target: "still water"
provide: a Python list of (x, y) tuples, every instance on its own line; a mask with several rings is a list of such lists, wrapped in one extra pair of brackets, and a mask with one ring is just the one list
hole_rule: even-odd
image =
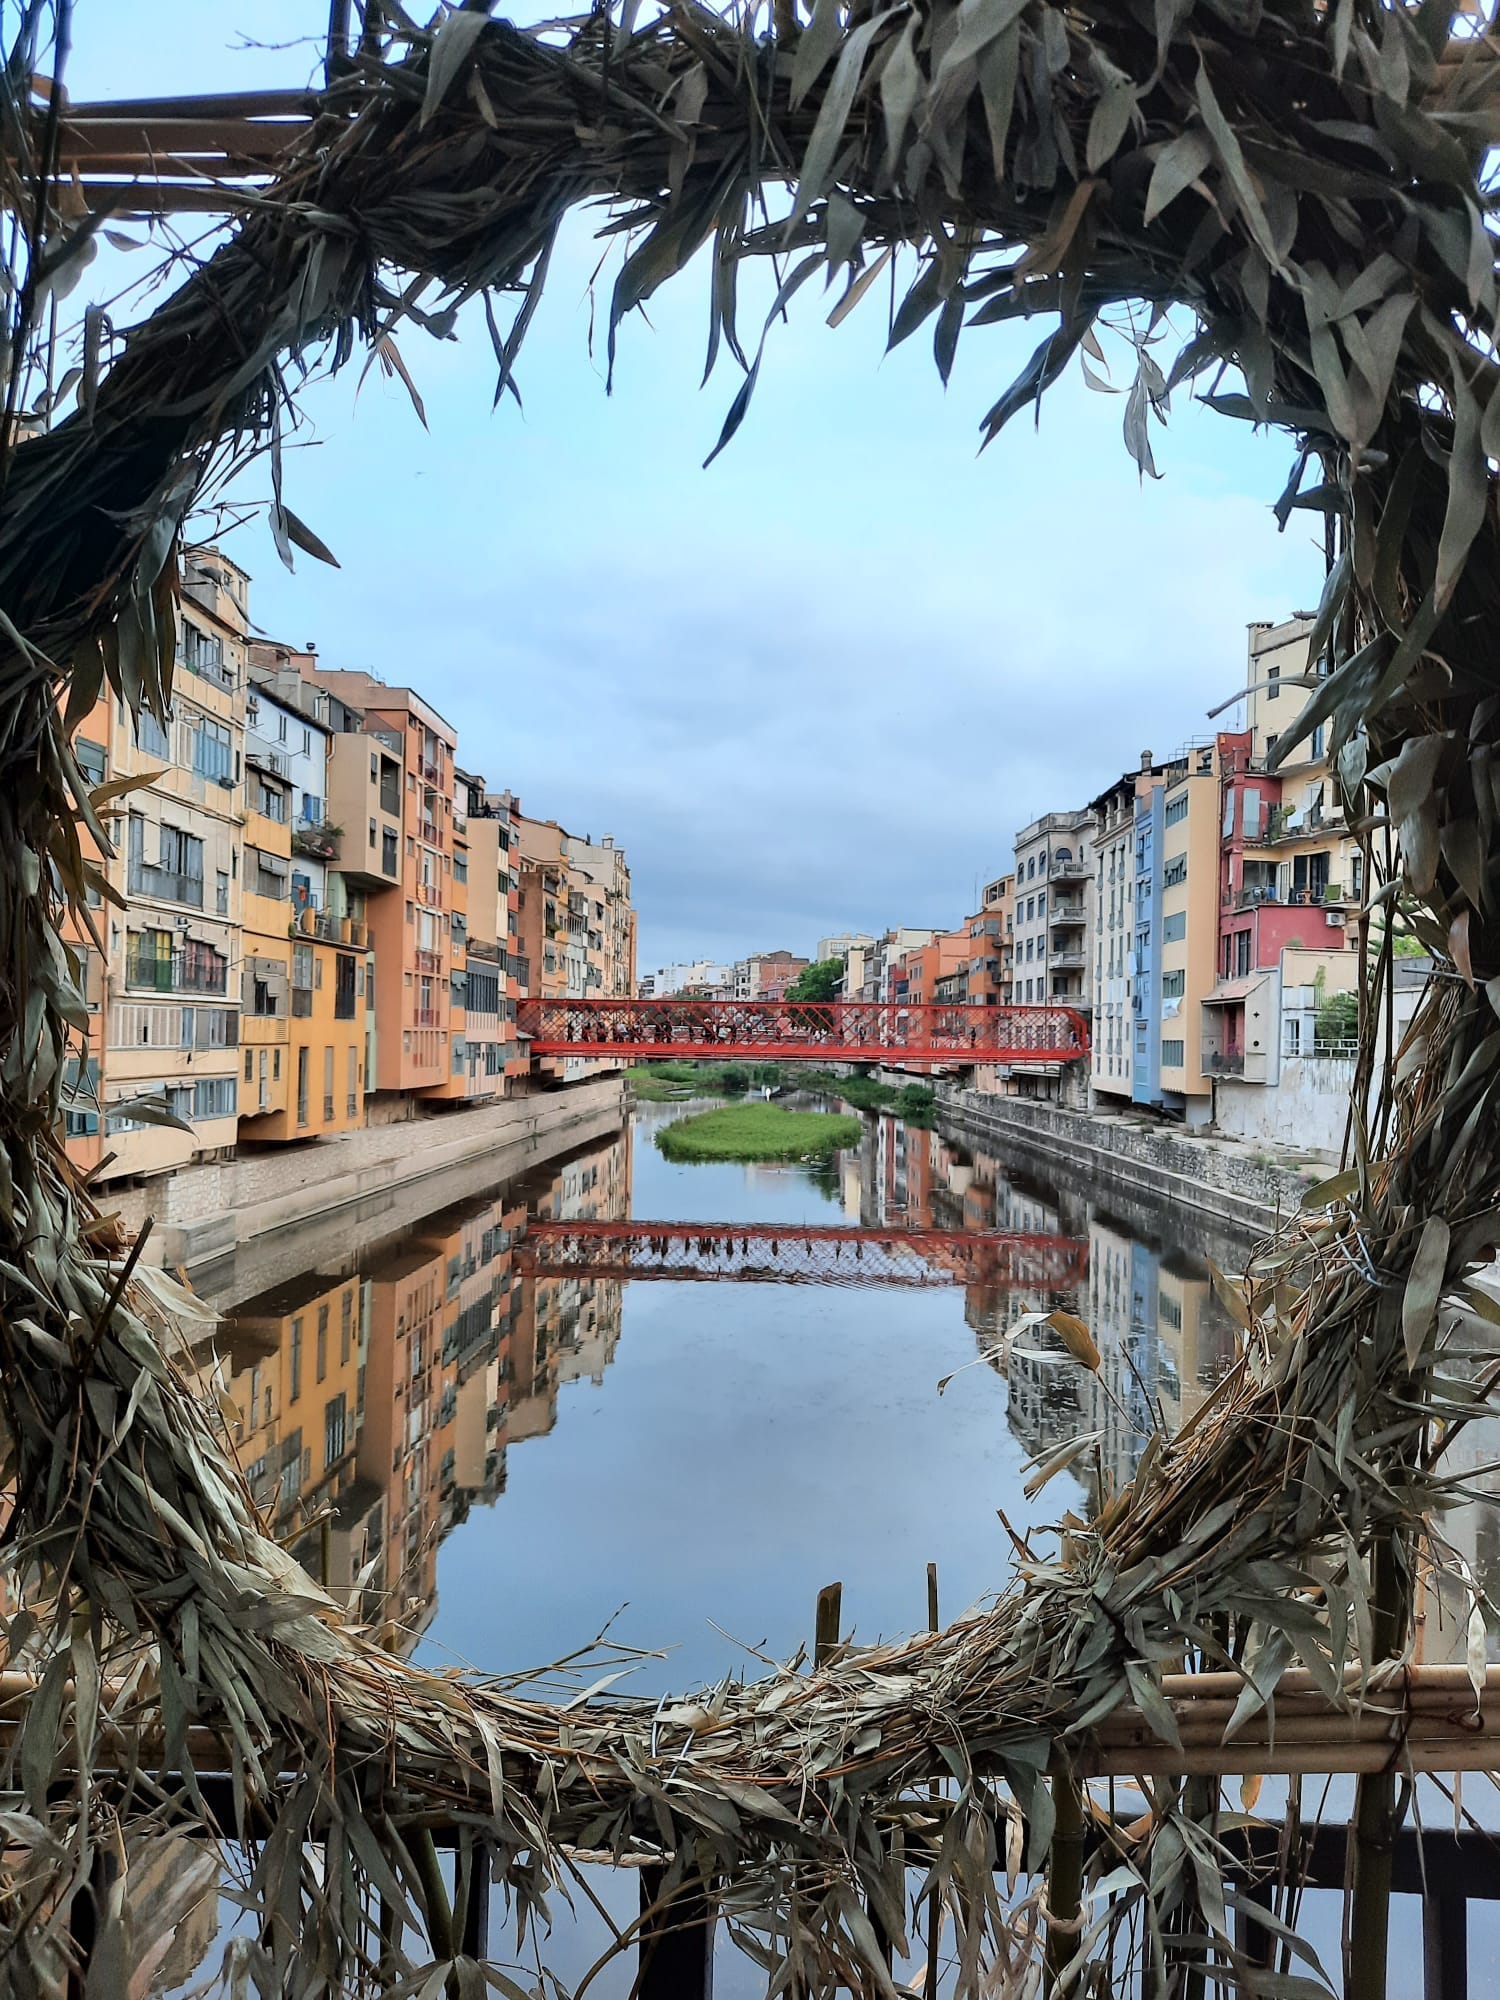
[[(1088, 1506), (1099, 1488), (1127, 1479), (1153, 1426), (1173, 1429), (1201, 1402), (1233, 1358), (1233, 1327), (1211, 1288), (1210, 1262), (1235, 1269), (1247, 1243), (1204, 1219), (1119, 1195), (888, 1117), (864, 1118), (862, 1145), (829, 1162), (774, 1166), (667, 1163), (652, 1141), (662, 1123), (704, 1107), (687, 1102), (635, 1107), (627, 1124), (512, 1182), (491, 1185), (473, 1162), (462, 1197), (424, 1214), (421, 1190), (278, 1237), (271, 1281), (248, 1293), (245, 1268), (201, 1287), (227, 1312), (226, 1385), (242, 1417), (238, 1447), (259, 1498), (309, 1567), (352, 1600), (388, 1645), (426, 1663), (505, 1672), (567, 1659), (599, 1637), (651, 1652), (619, 1686), (645, 1695), (760, 1670), (756, 1653), (786, 1658), (810, 1642), (818, 1588), (842, 1582), (845, 1633), (869, 1641), (926, 1623), (926, 1564), (936, 1562), (945, 1619), (1005, 1586), (1012, 1566), (1002, 1514), (1020, 1530)], [(604, 1921), (585, 1904), (552, 1937), (545, 1960), (564, 1980), (578, 1976), (604, 1946)], [(1097, 1376), (1077, 1368), (1026, 1316), (1059, 1307), (1084, 1317), (1104, 1357)], [(1033, 1457), (1083, 1430), (1100, 1433), (1098, 1448), (1029, 1502), (1022, 1491)], [(1482, 1583), (1500, 1584), (1494, 1509), (1470, 1508), (1453, 1535)], [(764, 1979), (719, 1947), (718, 1992), (727, 2000), (764, 1992)], [(1393, 1926), (1397, 1970), (1418, 1964), (1413, 1898), (1397, 1898)], [(632, 1914), (634, 1882), (617, 1871), (588, 1871), (616, 1922)], [(1338, 1897), (1310, 1896), (1305, 1917), (1336, 1962)], [(1463, 1657), (1462, 1618), (1427, 1632), (1427, 1658)], [(1495, 1964), (1490, 1911), (1474, 1907), (1475, 1961)], [(1495, 1444), (1477, 1430), (1467, 1465), (1478, 1477)], [(589, 1990), (601, 1996), (629, 1991), (623, 1965)], [(631, 1222), (697, 1226), (629, 1232)]]
[[(344, 1589), (361, 1579), (364, 1608), (394, 1646), (423, 1660), (503, 1671), (562, 1659), (600, 1634), (667, 1657), (643, 1662), (627, 1685), (645, 1694), (754, 1667), (745, 1645), (784, 1657), (809, 1638), (818, 1587), (842, 1581), (846, 1628), (868, 1640), (925, 1623), (927, 1563), (936, 1562), (945, 1617), (1003, 1585), (1011, 1547), (999, 1513), (1020, 1527), (1088, 1499), (1066, 1476), (1032, 1504), (1022, 1492), (1031, 1456), (1083, 1428), (1105, 1433), (1090, 1479), (1126, 1477), (1153, 1421), (1176, 1424), (1217, 1378), (1233, 1351), (1230, 1325), (1210, 1290), (1208, 1255), (1232, 1266), (1239, 1245), (1143, 1212), (1121, 1215), (933, 1131), (867, 1118), (863, 1145), (829, 1163), (671, 1165), (652, 1143), (658, 1126), (701, 1105), (637, 1106), (625, 1128), (540, 1171), (317, 1263), (232, 1308), (229, 1393), (246, 1418), (239, 1447), (257, 1491), (286, 1530), (333, 1509), (298, 1545), (304, 1560)], [(767, 1278), (794, 1260), (799, 1283), (731, 1282), (554, 1271), (536, 1225), (635, 1220), (783, 1227), (817, 1237), (766, 1241), (749, 1261)], [(880, 1230), (1017, 1239), (1002, 1267), (957, 1284), (928, 1249), (928, 1283), (889, 1283)], [(1108, 1360), (1097, 1381), (1014, 1327), (1025, 1314), (1057, 1305), (1085, 1316)], [(619, 1251), (607, 1242), (597, 1262), (619, 1269)]]

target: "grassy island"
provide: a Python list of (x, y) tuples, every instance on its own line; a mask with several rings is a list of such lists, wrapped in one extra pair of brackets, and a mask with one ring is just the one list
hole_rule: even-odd
[(792, 1111), (773, 1103), (761, 1101), (709, 1111), (662, 1127), (655, 1135), (658, 1148), (673, 1162), (741, 1161), (753, 1162), (798, 1160), (810, 1156), (823, 1157), (860, 1142), (862, 1128), (859, 1118), (846, 1114)]

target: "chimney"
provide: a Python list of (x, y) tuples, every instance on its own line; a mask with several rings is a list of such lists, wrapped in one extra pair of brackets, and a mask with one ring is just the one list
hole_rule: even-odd
[(1142, 774), (1148, 774), (1152, 772), (1153, 766), (1153, 753), (1148, 749), (1141, 752), (1140, 766)]

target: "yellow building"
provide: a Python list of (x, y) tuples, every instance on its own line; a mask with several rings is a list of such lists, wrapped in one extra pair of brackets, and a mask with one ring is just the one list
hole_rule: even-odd
[[(107, 762), (110, 777), (139, 776), (146, 781), (116, 801), (108, 825), (117, 851), (104, 870), (121, 904), (109, 906), (103, 1079), (106, 1178), (162, 1172), (232, 1148), (238, 1135), (240, 994), (231, 970), (238, 960), (241, 923), (240, 782), (243, 748), (248, 576), (217, 549), (190, 550), (184, 561), (172, 711), (165, 723), (146, 713), (133, 725), (121, 702), (111, 707)], [(167, 1125), (132, 1116), (130, 1102), (141, 1098), (169, 1111), (182, 1125)]]
[(1180, 1108), (1188, 1124), (1207, 1123), (1212, 1115), (1212, 1083), (1203, 1066), (1202, 1004), (1215, 985), (1218, 956), (1219, 918), (1220, 775), (1216, 748), (1198, 745), (1166, 765), (1161, 773), (1162, 797), (1160, 992), (1160, 1088), (1168, 1103)]

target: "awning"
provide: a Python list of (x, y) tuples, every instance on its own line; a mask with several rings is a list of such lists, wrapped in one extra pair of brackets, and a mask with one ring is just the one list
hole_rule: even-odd
[(1265, 984), (1267, 975), (1263, 973), (1258, 975), (1224, 982), (1203, 998), (1203, 1005), (1237, 1004), (1244, 1001)]

